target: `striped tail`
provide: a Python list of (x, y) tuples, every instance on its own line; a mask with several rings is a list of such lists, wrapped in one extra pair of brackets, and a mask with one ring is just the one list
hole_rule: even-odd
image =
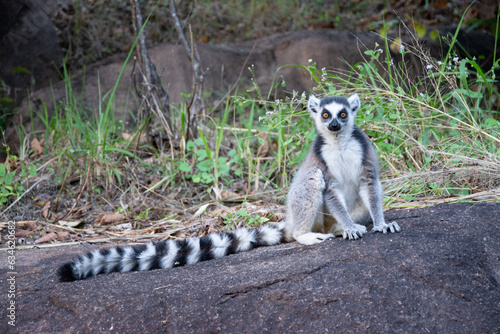
[(241, 229), (231, 232), (213, 234), (200, 238), (192, 238), (184, 240), (169, 240), (156, 243), (150, 243), (142, 245), (119, 247), (115, 247), (93, 251), (79, 257), (71, 262), (65, 264), (59, 268), (58, 273), (61, 282), (65, 282), (84, 279), (90, 276), (117, 271), (121, 272), (153, 270), (170, 268), (218, 258), (231, 254), (250, 250), (257, 247), (276, 245), (284, 242), (283, 229), (270, 225), (265, 225), (253, 230)]

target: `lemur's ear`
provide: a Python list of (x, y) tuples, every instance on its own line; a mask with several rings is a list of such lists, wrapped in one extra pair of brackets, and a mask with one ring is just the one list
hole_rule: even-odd
[(308, 104), (308, 110), (311, 112), (317, 113), (319, 109), (320, 103), (320, 99), (316, 98), (316, 97), (312, 95), (309, 97)]
[(360, 100), (358, 94), (354, 94), (348, 98), (348, 102), (350, 106), (352, 111), (355, 112), (360, 108)]

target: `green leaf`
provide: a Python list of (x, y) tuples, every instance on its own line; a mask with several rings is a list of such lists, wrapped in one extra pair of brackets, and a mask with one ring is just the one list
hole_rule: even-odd
[(212, 159), (212, 152), (211, 152), (207, 141), (203, 133), (199, 127), (198, 130), (198, 131), (201, 138), (205, 147), (205, 149), (207, 156), (211, 161)]
[(14, 176), (15, 176), (15, 171), (13, 171), (9, 173), (8, 174), (6, 178), (6, 185), (12, 185)]
[(238, 215), (242, 217), (248, 217), (250, 216), (246, 210), (240, 210), (236, 212), (236, 215)]
[(224, 162), (219, 161), (218, 168), (218, 176), (220, 176), (229, 172), (230, 168), (229, 164), (228, 164)]
[(27, 69), (23, 67), (15, 67), (10, 71), (13, 73), (18, 73), (31, 74), (31, 72)]
[(196, 145), (193, 141), (189, 140), (186, 144), (186, 149), (189, 151), (193, 150), (196, 146)]
[(205, 184), (208, 184), (213, 183), (214, 179), (213, 175), (208, 173), (202, 172), (201, 175), (201, 182)]
[(195, 142), (196, 146), (203, 146), (204, 144), (203, 139), (201, 137), (197, 137), (199, 138), (195, 139)]
[(432, 31), (429, 35), (429, 37), (433, 40), (431, 41), (435, 41), (440, 35), (438, 30), (436, 29)]
[(197, 161), (205, 160), (207, 157), (207, 152), (204, 150), (198, 150), (197, 152), (196, 150)]
[(414, 197), (409, 195), (401, 194), (401, 197), (405, 199), (405, 200), (412, 201), (416, 201), (418, 200)]
[(123, 183), (121, 181), (121, 174), (119, 170), (115, 169), (112, 170), (112, 171), (118, 181), (119, 184)]
[(204, 160), (195, 165), (200, 171), (204, 172), (208, 172), (212, 170), (212, 164), (210, 160)]
[(29, 168), (29, 172), (30, 176), (34, 176), (33, 177), (37, 175), (36, 165), (35, 167), (35, 165), (31, 165)]
[(178, 170), (182, 171), (183, 172), (190, 172), (192, 171), (192, 167), (186, 162), (183, 161), (179, 163)]
[(500, 124), (500, 122), (493, 118), (488, 118), (484, 121), (484, 125), (488, 128), (494, 127)]
[(108, 150), (113, 152), (114, 151), (121, 153), (125, 155), (127, 155), (142, 162), (144, 161), (141, 158), (134, 154), (126, 150), (118, 148), (109, 148)]
[(460, 101), (460, 96), (459, 98), (458, 93), (460, 93), (468, 97), (473, 98), (481, 98), (483, 95), (483, 93), (479, 92), (475, 92), (470, 90), (464, 89), (455, 89), (454, 92), (455, 97)]
[(426, 33), (426, 27), (422, 25), (419, 25), (415, 26), (415, 31), (419, 39), (425, 37)]

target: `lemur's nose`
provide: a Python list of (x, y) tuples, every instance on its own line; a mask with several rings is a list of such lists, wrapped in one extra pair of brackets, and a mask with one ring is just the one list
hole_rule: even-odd
[(341, 124), (335, 119), (333, 119), (328, 125), (328, 129), (331, 131), (339, 131), (341, 128)]

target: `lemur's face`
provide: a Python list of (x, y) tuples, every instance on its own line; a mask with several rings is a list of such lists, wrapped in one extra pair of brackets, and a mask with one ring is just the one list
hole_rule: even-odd
[(308, 107), (315, 122), (317, 128), (320, 133), (340, 133), (343, 129), (352, 128), (357, 111), (360, 105), (359, 97), (356, 93), (347, 99), (343, 97), (325, 97), (321, 99), (311, 96), (308, 102)]

